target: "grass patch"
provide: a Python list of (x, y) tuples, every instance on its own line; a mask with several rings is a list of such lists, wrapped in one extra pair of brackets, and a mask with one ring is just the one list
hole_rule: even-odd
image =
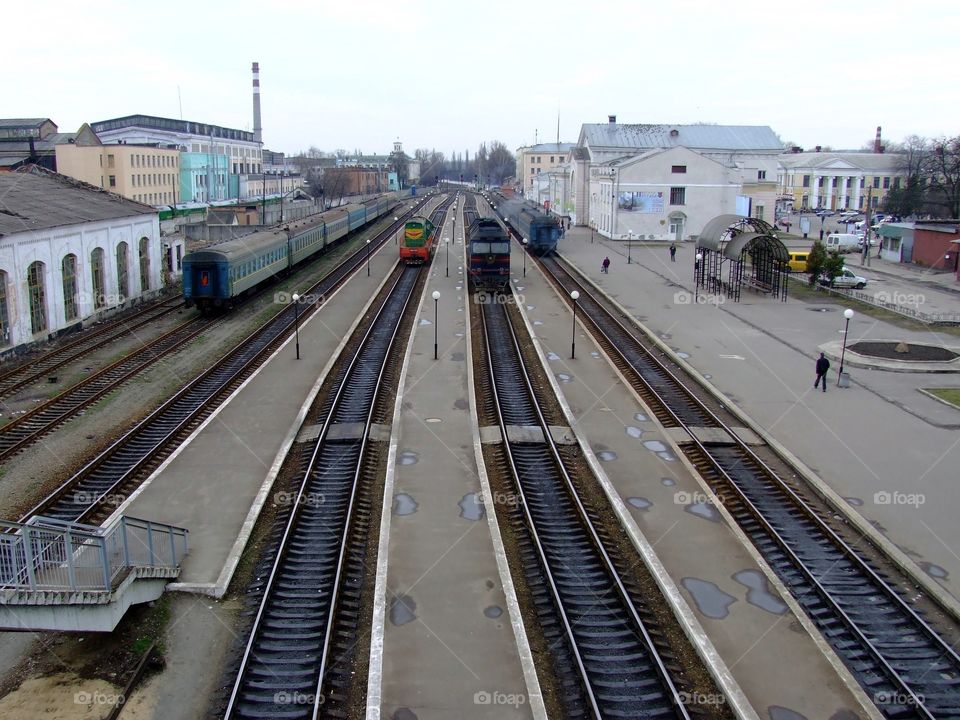
[(958, 409), (960, 409), (960, 388), (925, 388), (925, 391), (953, 405)]

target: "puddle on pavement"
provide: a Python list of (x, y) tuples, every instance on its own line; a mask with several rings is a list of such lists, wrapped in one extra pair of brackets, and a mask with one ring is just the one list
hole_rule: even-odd
[[(525, 286), (522, 286), (518, 285), (516, 289), (519, 291), (521, 291), (525, 290)], [(516, 283), (518, 281), (517, 278), (514, 278), (514, 282)]]
[(591, 354), (591, 357), (598, 359), (601, 357), (600, 353), (596, 351), (591, 351), (590, 356)]
[(634, 419), (638, 422), (648, 422), (650, 418), (643, 413), (638, 412), (634, 414)]
[(844, 500), (852, 506), (859, 507), (864, 505), (864, 501), (862, 499), (855, 497), (845, 497)]
[(428, 326), (434, 324), (430, 320), (425, 318), (421, 318), (420, 322), (420, 326)]
[(465, 353), (461, 352), (455, 352), (450, 354), (450, 361), (465, 361)]
[(640, 439), (643, 434), (643, 430), (639, 428), (632, 426), (626, 426), (625, 430), (627, 435), (632, 438), (636, 439)]
[(460, 510), (460, 517), (474, 521), (479, 521), (484, 515), (484, 508), (478, 493), (473, 492), (465, 495), (458, 503)]
[(628, 497), (627, 502), (633, 507), (642, 510), (646, 510), (650, 508), (653, 503), (649, 500), (645, 498), (641, 497)]
[(460, 332), (456, 333), (455, 332), (455, 337), (461, 338), (464, 337), (464, 333)]
[(467, 400), (463, 398), (458, 398), (454, 403), (454, 408), (460, 410), (465, 410), (469, 409), (469, 404)]
[(671, 487), (676, 485), (676, 481), (673, 478), (665, 477), (660, 480), (661, 484), (667, 487)]
[(419, 459), (418, 453), (409, 450), (405, 450), (400, 453), (398, 457), (398, 463), (401, 465), (412, 465), (417, 463)]
[(677, 459), (671, 452), (667, 451), (663, 451), (655, 453), (662, 459), (667, 462), (673, 462)]
[(667, 447), (661, 442), (656, 440), (650, 440), (648, 441), (644, 441), (643, 444), (650, 451), (658, 453), (667, 451)]
[(499, 618), (503, 614), (503, 610), (500, 606), (493, 605), (489, 606), (483, 610), (483, 614), (488, 618), (493, 619)]
[(542, 326), (543, 324), (543, 322), (539, 320), (534, 320), (533, 323), (534, 326)]
[(404, 516), (412, 514), (416, 512), (419, 506), (412, 496), (406, 493), (399, 493), (394, 496), (394, 501), (392, 511), (394, 515), (400, 516)]
[(769, 715), (772, 720), (808, 720), (807, 717), (795, 711), (779, 706), (768, 706)]
[(919, 566), (928, 574), (932, 577), (939, 579), (947, 579), (949, 576), (949, 572), (940, 566), (926, 561), (918, 562)]
[(526, 309), (529, 311), (536, 309), (536, 306), (534, 305), (526, 305)]
[(392, 714), (390, 720), (419, 720), (418, 716), (411, 710), (405, 707), (400, 707)]
[(391, 623), (396, 626), (400, 626), (408, 623), (416, 619), (416, 603), (414, 599), (405, 595), (401, 595), (394, 598), (391, 602), (389, 613), (389, 618)]
[(434, 424), (438, 423), (442, 423), (444, 421), (440, 418), (431, 417), (429, 418), (425, 418), (425, 422), (428, 423)]
[(701, 614), (714, 619), (724, 619), (729, 615), (728, 608), (738, 599), (722, 590), (714, 583), (697, 578), (685, 577), (681, 582), (684, 588), (689, 592)]
[(595, 449), (595, 453), (598, 459), (602, 462), (609, 462), (617, 460), (617, 455), (614, 451), (608, 450), (601, 450)]
[(788, 609), (785, 603), (771, 590), (767, 578), (759, 570), (747, 569), (735, 573), (731, 578), (748, 588), (746, 599), (748, 603), (760, 608), (775, 615), (785, 615)]
[(690, 358), (690, 354), (685, 352), (679, 351), (676, 352), (677, 356), (684, 359), (688, 359)]
[(706, 379), (712, 379), (712, 375), (708, 374), (705, 374), (702, 376)]
[(549, 360), (553, 361), (561, 359), (559, 355), (551, 351), (549, 351), (547, 356)]
[(570, 383), (574, 377), (570, 375), (565, 373), (557, 373), (556, 377), (560, 382), (565, 383)]
[(698, 517), (718, 523), (721, 521), (720, 514), (712, 504), (707, 502), (698, 502), (684, 506), (685, 511)]

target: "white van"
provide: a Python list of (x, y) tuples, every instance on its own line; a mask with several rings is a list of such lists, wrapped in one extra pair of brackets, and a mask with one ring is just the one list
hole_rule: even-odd
[(859, 239), (857, 235), (844, 233), (831, 233), (826, 237), (825, 246), (828, 251), (837, 251), (841, 253), (850, 252), (856, 252), (859, 248)]

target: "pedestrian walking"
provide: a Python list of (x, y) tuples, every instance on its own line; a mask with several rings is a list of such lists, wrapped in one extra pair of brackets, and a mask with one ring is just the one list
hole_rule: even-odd
[(816, 362), (816, 378), (814, 388), (815, 390), (822, 381), (822, 389), (825, 394), (826, 390), (826, 375), (830, 367), (830, 363), (822, 351), (819, 358)]
[(675, 262), (675, 259), (677, 250), (676, 245), (672, 243), (669, 249), (670, 253), (671, 262)]
[(602, 263), (602, 272), (605, 273), (609, 273), (610, 260), (609, 257), (605, 257)]

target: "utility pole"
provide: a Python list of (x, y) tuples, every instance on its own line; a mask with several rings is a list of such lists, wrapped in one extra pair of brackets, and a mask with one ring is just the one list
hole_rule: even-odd
[(867, 207), (865, 212), (864, 231), (864, 242), (862, 252), (861, 264), (870, 267), (870, 241), (871, 231), (872, 195), (872, 185), (868, 187), (867, 202)]

